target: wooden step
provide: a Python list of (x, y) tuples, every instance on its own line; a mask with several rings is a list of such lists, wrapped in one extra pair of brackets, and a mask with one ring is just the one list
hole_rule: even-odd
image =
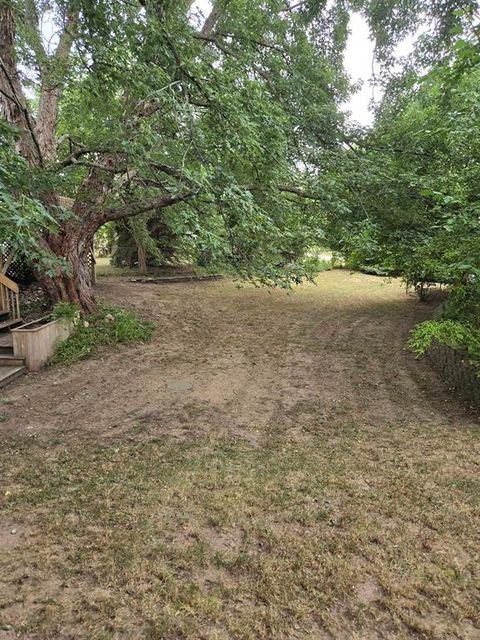
[(4, 346), (0, 345), (0, 355), (13, 355), (14, 351), (13, 350), (13, 346)]
[(0, 333), (0, 349), (6, 348), (10, 348), (13, 349), (13, 337), (11, 332), (7, 332), (3, 333)]
[(1, 309), (0, 310), (0, 318), (4, 317), (9, 315), (9, 310)]
[(27, 370), (25, 366), (0, 366), (0, 388), (3, 387), (19, 377), (25, 374)]
[(7, 366), (24, 366), (25, 362), (23, 358), (15, 357), (12, 352), (4, 353), (0, 352), (0, 367)]
[(16, 326), (23, 324), (23, 320), (20, 318), (16, 318), (18, 319), (11, 319), (5, 320), (0, 322), (0, 331), (3, 330), (10, 329)]

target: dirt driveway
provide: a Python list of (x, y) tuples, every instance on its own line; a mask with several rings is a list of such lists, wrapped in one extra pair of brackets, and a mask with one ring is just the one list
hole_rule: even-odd
[(99, 298), (130, 306), (159, 325), (152, 343), (122, 348), (101, 357), (27, 377), (3, 391), (0, 408), (3, 439), (0, 532), (0, 639), (110, 640), (239, 639), (439, 640), (480, 638), (479, 539), (479, 428), (476, 419), (451, 397), (425, 363), (415, 360), (404, 346), (409, 330), (433, 311), (406, 294), (398, 283), (339, 270), (321, 274), (316, 285), (301, 286), (291, 294), (248, 287), (238, 290), (232, 282), (171, 285), (137, 284), (111, 277), (100, 279)]

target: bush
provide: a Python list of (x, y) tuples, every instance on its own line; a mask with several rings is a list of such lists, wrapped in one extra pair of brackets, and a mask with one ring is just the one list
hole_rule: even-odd
[(333, 269), (332, 260), (326, 260), (316, 256), (310, 256), (303, 259), (303, 264), (306, 274), (308, 278), (313, 278), (319, 273), (325, 271), (329, 271)]
[(480, 326), (480, 285), (476, 282), (456, 286), (450, 290), (449, 296), (442, 309), (442, 318), (457, 321), (474, 326)]
[(109, 346), (121, 343), (146, 342), (152, 337), (154, 330), (154, 324), (139, 318), (130, 310), (112, 305), (102, 305), (97, 312), (80, 321), (72, 335), (58, 346), (55, 353), (51, 359), (50, 364), (69, 364), (79, 360), (85, 359), (100, 352)]
[(55, 305), (52, 310), (50, 316), (52, 320), (61, 319), (65, 319), (77, 324), (80, 319), (80, 309), (79, 305), (67, 302), (60, 302)]
[(475, 366), (480, 367), (480, 330), (471, 325), (453, 320), (446, 319), (437, 321), (427, 321), (419, 324), (411, 333), (409, 344), (410, 348), (418, 355), (423, 355), (431, 345), (435, 341), (466, 352), (471, 363)]

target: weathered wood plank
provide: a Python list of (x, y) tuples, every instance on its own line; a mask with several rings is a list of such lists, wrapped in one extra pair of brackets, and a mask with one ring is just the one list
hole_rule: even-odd
[(4, 285), (6, 288), (12, 291), (17, 294), (19, 293), (19, 285), (9, 278), (4, 274), (0, 272), (0, 284)]

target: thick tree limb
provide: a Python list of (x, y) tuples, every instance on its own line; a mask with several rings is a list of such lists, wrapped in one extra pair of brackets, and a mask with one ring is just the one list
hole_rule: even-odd
[(84, 156), (92, 153), (101, 154), (111, 153), (111, 150), (101, 149), (92, 149), (81, 147), (75, 151), (71, 153), (63, 160), (53, 167), (56, 170), (60, 170), (69, 166), (78, 164), (78, 159)]
[(34, 0), (25, 0), (25, 11), (23, 19), (26, 29), (26, 37), (35, 55), (36, 61), (41, 74), (45, 72), (45, 66), (47, 59), (47, 53), (43, 45), (42, 39), (39, 27), (39, 19), (36, 5)]
[(307, 5), (307, 0), (302, 0), (298, 2), (297, 2), (292, 5), (289, 5), (288, 2), (285, 2), (285, 8), (282, 12), (291, 12), (298, 8), (302, 7), (306, 5)]
[(316, 194), (312, 192), (306, 191), (300, 188), (296, 187), (292, 185), (281, 184), (277, 186), (277, 187), (280, 192), (292, 193), (304, 198), (314, 200), (321, 200), (321, 198)]
[(208, 35), (201, 33), (196, 33), (194, 37), (197, 39), (212, 43), (213, 44), (226, 55), (233, 55), (233, 52), (228, 49), (225, 45), (220, 42), (218, 38), (213, 35)]
[(178, 194), (163, 194), (157, 197), (148, 200), (127, 204), (104, 212), (104, 221), (110, 221), (135, 216), (152, 210), (164, 208), (187, 200), (195, 196), (199, 192), (193, 191), (189, 191)]
[(181, 181), (192, 181), (187, 178), (183, 172), (179, 170), (172, 166), (159, 163), (150, 163), (150, 166), (156, 169)]
[(200, 33), (204, 36), (211, 36), (217, 24), (221, 14), (221, 9), (220, 0), (215, 0), (212, 9), (210, 13), (207, 17), (203, 25)]
[(24, 92), (20, 79), (20, 75), (14, 57), (15, 35), (15, 24), (11, 4), (3, 0), (0, 3), (0, 88), (1, 102), (6, 119), (22, 131), (18, 144), (19, 151), (32, 167), (42, 163), (42, 156), (40, 147), (34, 131), (34, 125), (30, 117)]
[(59, 43), (54, 55), (57, 62), (65, 63), (69, 56), (74, 39), (79, 17), (79, 11), (77, 3), (71, 2), (68, 12), (66, 23), (63, 31), (60, 37)]
[(41, 71), (42, 82), (37, 122), (35, 129), (44, 160), (53, 161), (56, 155), (56, 123), (58, 115), (58, 107), (63, 87), (66, 67), (74, 38), (74, 32), (78, 21), (79, 10), (72, 1), (69, 6), (65, 27), (62, 33), (55, 53), (42, 64), (38, 60)]
[[(310, 191), (306, 191), (300, 188), (293, 185), (283, 184), (277, 184), (276, 189), (281, 192), (291, 193), (303, 198), (318, 201), (322, 199), (319, 195), (314, 193)], [(254, 191), (259, 190), (259, 186), (247, 186), (243, 188), (249, 191)]]

